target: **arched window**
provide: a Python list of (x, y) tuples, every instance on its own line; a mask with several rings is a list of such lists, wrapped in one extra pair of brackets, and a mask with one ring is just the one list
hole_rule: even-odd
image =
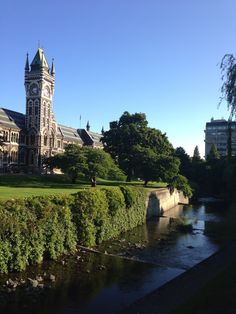
[(44, 146), (47, 146), (48, 144), (48, 140), (46, 135), (44, 135)]
[(30, 139), (30, 144), (33, 145), (35, 144), (35, 134), (31, 134)]
[(43, 103), (44, 117), (46, 116), (46, 102)]
[(34, 114), (37, 115), (39, 114), (39, 102), (37, 98), (34, 102)]
[(30, 151), (29, 158), (29, 163), (30, 165), (34, 165), (34, 152), (32, 151)]

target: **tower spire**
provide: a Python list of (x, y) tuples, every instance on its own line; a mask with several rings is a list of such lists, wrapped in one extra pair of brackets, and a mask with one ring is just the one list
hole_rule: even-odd
[(28, 53), (27, 54), (26, 58), (25, 71), (28, 72), (29, 72), (29, 66)]
[(51, 71), (51, 75), (54, 76), (55, 74), (55, 69), (54, 62), (54, 58), (52, 58), (52, 62)]
[(87, 122), (86, 129), (89, 133), (90, 129), (90, 125), (88, 120)]

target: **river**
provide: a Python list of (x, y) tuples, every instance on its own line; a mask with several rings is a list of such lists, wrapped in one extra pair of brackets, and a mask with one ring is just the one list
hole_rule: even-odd
[[(40, 276), (45, 279), (52, 274), (56, 277), (55, 282), (45, 282), (44, 288), (29, 288), (21, 287), (12, 292), (0, 292), (0, 314), (27, 314), (31, 313), (38, 314), (60, 314), (115, 313), (149, 293), (211, 255), (225, 245), (216, 232), (224, 219), (227, 207), (222, 203), (202, 203), (197, 205), (185, 206), (179, 205), (165, 213), (165, 216), (150, 220), (144, 225), (138, 227), (122, 235), (118, 239), (106, 242), (96, 248), (101, 253), (87, 252), (82, 249), (73, 257), (61, 259), (57, 262), (47, 262), (35, 267), (31, 267), (18, 276), (23, 280)], [(193, 232), (185, 234), (171, 231), (169, 227), (170, 218), (184, 216), (193, 224)], [(1, 280), (7, 280), (10, 276), (4, 276)], [(16, 274), (11, 274), (11, 278), (15, 280)]]

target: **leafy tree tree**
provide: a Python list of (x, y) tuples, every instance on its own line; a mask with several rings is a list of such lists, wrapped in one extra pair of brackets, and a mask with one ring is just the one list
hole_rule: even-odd
[(219, 159), (220, 159), (220, 155), (218, 150), (215, 144), (212, 144), (210, 149), (209, 154), (207, 157), (207, 161), (209, 162), (213, 162)]
[(60, 168), (63, 172), (68, 174), (74, 184), (78, 177), (83, 176), (87, 177), (90, 181), (92, 186), (96, 186), (97, 176), (105, 179), (111, 177), (120, 179), (125, 177), (122, 172), (117, 166), (114, 162), (110, 155), (104, 151), (99, 149), (95, 149), (91, 147), (81, 147), (74, 144), (70, 144), (65, 148), (65, 152), (62, 154), (58, 154), (54, 156), (47, 159), (46, 163), (51, 169), (56, 168)]
[(136, 176), (144, 180), (144, 185), (146, 186), (147, 185), (149, 181), (153, 181), (157, 180), (159, 175), (158, 173), (158, 169), (157, 165), (158, 163), (158, 159), (157, 155), (154, 151), (153, 149), (147, 148), (143, 148), (139, 146), (139, 147), (136, 148), (136, 165), (137, 163), (136, 170)]
[(118, 178), (124, 177), (122, 172), (117, 166), (114, 162), (112, 158), (108, 153), (103, 150), (99, 149), (95, 149), (91, 147), (83, 147), (83, 152), (86, 158), (86, 161), (87, 167), (85, 171), (86, 176), (89, 178), (91, 182), (91, 186), (95, 187), (96, 185), (96, 181), (97, 177), (104, 178), (104, 179), (109, 178), (109, 175)]
[(180, 162), (180, 169), (179, 167), (180, 174), (188, 178), (189, 179), (191, 178), (192, 172), (191, 158), (190, 157), (182, 147), (177, 147), (174, 152), (174, 156), (178, 158), (179, 158)]
[[(137, 176), (143, 178), (147, 182), (150, 180), (156, 180), (157, 177), (161, 177), (160, 170), (157, 175), (158, 168), (159, 169), (156, 164), (165, 157), (171, 156), (173, 153), (173, 148), (166, 135), (155, 129), (147, 126), (147, 122), (145, 114), (139, 113), (132, 114), (126, 112), (120, 117), (119, 121), (110, 122), (110, 130), (104, 133), (102, 140), (104, 144), (105, 148), (119, 165), (122, 170), (127, 174), (127, 181), (130, 181), (132, 177)], [(161, 155), (162, 159), (159, 159)]]
[(231, 118), (235, 116), (236, 116), (236, 61), (235, 57), (231, 54), (226, 54), (222, 59), (220, 66), (222, 74), (222, 79), (223, 83), (221, 89), (222, 96), (221, 99), (220, 104), (224, 98), (227, 102), (227, 106), (230, 111)]
[(58, 168), (68, 175), (72, 182), (73, 183), (75, 183), (76, 179), (81, 176), (84, 176), (87, 170), (87, 161), (82, 149), (80, 146), (73, 144), (68, 144), (65, 149), (65, 152), (62, 154), (57, 154), (45, 160), (45, 164), (52, 170), (55, 168)]
[(109, 152), (113, 158), (118, 164), (122, 170), (126, 173), (127, 177), (127, 181), (130, 181), (132, 176), (134, 175), (136, 164), (135, 165), (136, 155), (135, 157), (136, 146), (140, 145), (143, 141), (145, 132), (147, 128), (147, 122), (145, 114), (139, 113), (131, 114), (127, 112), (123, 112), (125, 113), (120, 117), (119, 121), (115, 121), (110, 123), (110, 130), (105, 132), (103, 136), (102, 141), (104, 145), (105, 151)]

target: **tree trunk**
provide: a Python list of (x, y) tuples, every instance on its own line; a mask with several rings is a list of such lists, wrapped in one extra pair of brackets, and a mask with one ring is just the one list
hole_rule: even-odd
[(126, 180), (126, 182), (131, 182), (131, 178), (132, 178), (131, 174), (128, 174)]
[(91, 178), (91, 187), (96, 187), (96, 177), (95, 176)]
[(144, 186), (147, 187), (148, 181), (149, 180), (145, 180), (144, 182)]

